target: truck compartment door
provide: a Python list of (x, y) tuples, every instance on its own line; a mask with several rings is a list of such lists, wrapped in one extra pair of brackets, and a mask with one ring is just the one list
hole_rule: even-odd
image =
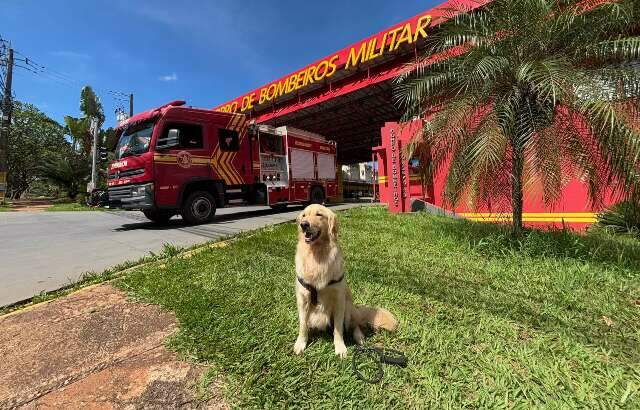
[(336, 176), (335, 158), (333, 154), (328, 154), (318, 153), (317, 156), (318, 180), (335, 180)]
[(304, 150), (295, 149), (291, 149), (291, 162), (292, 180), (312, 180), (315, 176), (313, 152)]

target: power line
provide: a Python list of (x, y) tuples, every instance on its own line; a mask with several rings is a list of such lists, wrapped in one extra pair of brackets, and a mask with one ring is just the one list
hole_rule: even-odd
[(38, 75), (40, 75), (47, 78), (62, 84), (71, 86), (75, 88), (83, 86), (80, 83), (65, 76), (55, 74), (52, 70), (48, 69), (43, 66), (35, 64), (31, 60), (27, 58), (15, 60), (26, 64), (19, 67)]
[[(57, 82), (63, 85), (67, 85), (79, 88), (83, 88), (86, 84), (83, 84), (69, 75), (52, 69), (28, 56), (16, 50), (14, 52), (23, 57), (16, 60), (24, 63), (28, 67), (20, 67), (26, 69), (34, 74), (43, 76), (43, 78), (47, 78)], [(124, 103), (129, 101), (129, 94), (123, 92), (105, 89), (98, 87), (93, 87), (94, 89), (102, 91), (112, 95), (114, 97), (120, 97)]]
[[(52, 69), (38, 61), (16, 50), (12, 50), (15, 54), (21, 56), (21, 58), (15, 58), (15, 62), (18, 62), (22, 64), (14, 64), (15, 67), (48, 81), (76, 89), (83, 89), (87, 84), (83, 84), (75, 78), (62, 72)], [(114, 101), (117, 110), (125, 111), (125, 104), (129, 104), (129, 111), (131, 116), (133, 109), (133, 94), (124, 93), (124, 92), (96, 87), (92, 87), (98, 92), (108, 94)], [(11, 44), (0, 36), (0, 68), (5, 69), (7, 64), (5, 56)], [(4, 85), (5, 81), (2, 70), (0, 70), (0, 86)]]
[(72, 82), (76, 82), (76, 80), (69, 76), (52, 69), (40, 63), (18, 51), (16, 51), (16, 54), (21, 55), (26, 64), (31, 66), (39, 70), (43, 71), (47, 71), (47, 72), (64, 80)]

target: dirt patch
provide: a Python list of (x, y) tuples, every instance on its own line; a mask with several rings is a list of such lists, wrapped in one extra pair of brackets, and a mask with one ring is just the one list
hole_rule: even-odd
[(16, 200), (8, 203), (10, 211), (23, 212), (42, 212), (54, 205), (48, 200)]
[(0, 408), (110, 408), (227, 408), (215, 392), (210, 392), (214, 398), (205, 403), (198, 401), (194, 386), (206, 368), (181, 361), (164, 347), (164, 339), (176, 330), (174, 316), (154, 306), (130, 302), (122, 292), (106, 284), (85, 289), (60, 299), (0, 317), (0, 355), (3, 359), (0, 374)]

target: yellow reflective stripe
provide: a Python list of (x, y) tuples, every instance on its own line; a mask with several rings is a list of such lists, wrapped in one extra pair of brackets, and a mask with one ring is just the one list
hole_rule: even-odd
[(227, 184), (231, 185), (234, 183), (233, 182), (230, 176), (226, 162), (226, 157), (228, 156), (228, 152), (223, 152), (221, 156), (220, 157), (220, 165), (224, 172), (224, 176), (223, 178)]
[[(537, 218), (533, 219), (527, 218), (523, 218), (523, 222), (533, 222), (531, 223), (540, 222), (564, 222), (587, 223), (593, 223), (598, 220), (595, 218)], [(473, 221), (482, 222), (505, 222), (510, 221), (513, 219), (505, 217), (506, 218), (466, 218)]]
[(229, 169), (229, 166), (227, 162), (227, 158), (230, 153), (228, 152), (222, 152), (219, 157), (218, 166), (220, 173), (224, 180), (228, 185), (232, 185), (236, 184)]
[(235, 158), (236, 157), (236, 153), (231, 153), (229, 160), (229, 166), (234, 179), (235, 179), (237, 185), (238, 184), (242, 184), (243, 182), (242, 176), (240, 174), (235, 167), (232, 162)]
[[(590, 212), (578, 212), (556, 213), (530, 213), (524, 212), (523, 217), (537, 218), (540, 217), (571, 217), (586, 218), (595, 217), (598, 213)], [(511, 217), (512, 213), (488, 213), (459, 213), (459, 215), (466, 217)]]
[[(564, 222), (587, 223), (593, 223), (597, 221), (597, 214), (592, 212), (568, 212), (566, 213), (523, 213), (523, 222)], [(460, 213), (459, 215), (471, 220), (478, 221), (493, 222), (508, 221), (512, 221), (512, 214), (508, 213)]]
[(219, 173), (221, 178), (228, 184), (229, 182), (227, 176), (226, 178), (226, 173), (221, 161), (221, 158), (223, 154), (220, 150), (216, 151), (215, 159), (215, 163), (217, 172)]
[(229, 124), (228, 129), (230, 129), (234, 130), (235, 128), (235, 124), (237, 123), (238, 119), (234, 114), (234, 117), (233, 115)]
[(177, 158), (176, 156), (164, 155), (154, 155), (154, 161), (176, 162), (177, 162)]
[(244, 117), (243, 115), (238, 115), (232, 124), (232, 129), (237, 130), (238, 130), (242, 127), (240, 127), (243, 121), (242, 121)]

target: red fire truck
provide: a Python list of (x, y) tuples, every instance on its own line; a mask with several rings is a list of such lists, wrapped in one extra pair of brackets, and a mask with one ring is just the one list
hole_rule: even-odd
[(246, 204), (262, 204), (277, 208), (283, 208), (292, 203), (321, 203), (337, 194), (336, 165), (336, 144), (319, 135), (286, 126), (276, 128), (249, 122), (245, 115), (186, 107), (184, 101), (175, 101), (134, 116), (123, 122), (116, 131), (119, 135), (115, 161), (110, 164), (108, 171), (108, 190), (110, 207), (142, 211), (151, 221), (162, 223), (179, 213), (188, 224), (204, 223), (212, 220), (217, 207)]

